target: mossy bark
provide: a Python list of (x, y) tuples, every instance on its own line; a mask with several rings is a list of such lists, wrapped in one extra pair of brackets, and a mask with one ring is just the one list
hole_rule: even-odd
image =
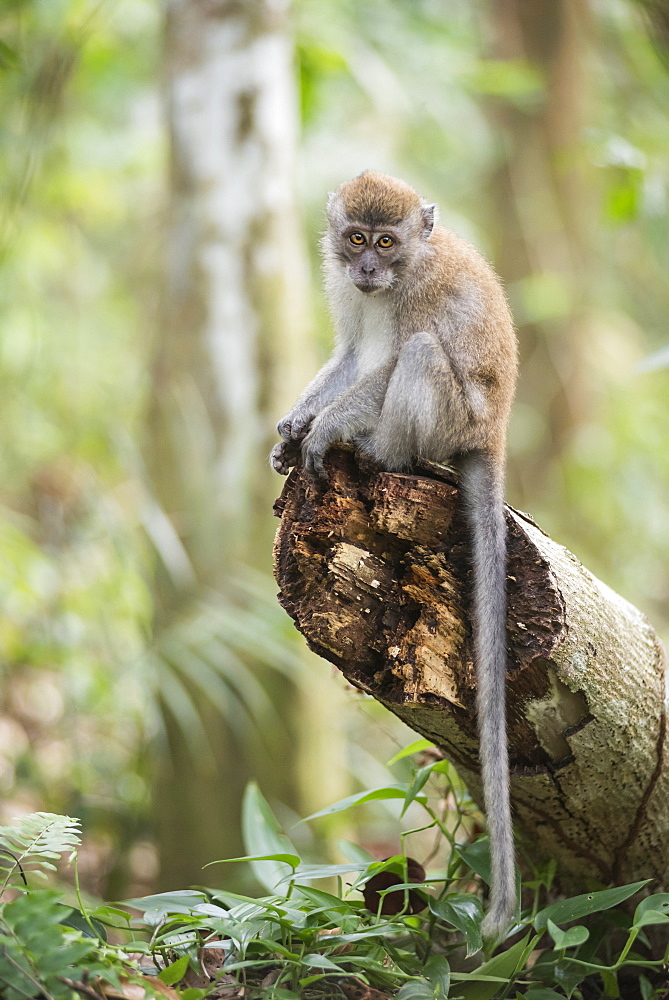
[[(508, 721), (514, 814), (529, 856), (557, 858), (563, 887), (578, 890), (590, 885), (651, 877), (666, 885), (669, 874), (669, 772), (665, 742), (665, 655), (658, 637), (644, 615), (594, 577), (571, 553), (545, 535), (529, 517), (508, 507)], [(457, 474), (436, 466), (421, 466), (414, 475), (381, 473), (350, 450), (340, 449), (328, 455), (328, 486), (318, 485), (300, 469), (294, 469), (275, 508), (281, 519), (275, 546), (275, 565), (281, 601), (312, 649), (336, 665), (351, 683), (375, 697), (419, 733), (431, 739), (455, 763), (476, 799), (481, 800), (475, 708), (476, 682), (468, 611), (471, 576), (468, 533), (459, 502)]]

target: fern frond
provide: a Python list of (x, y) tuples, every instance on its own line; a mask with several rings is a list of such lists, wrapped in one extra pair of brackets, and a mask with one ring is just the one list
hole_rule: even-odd
[(0, 827), (0, 896), (11, 882), (18, 877), (23, 877), (26, 869), (45, 877), (47, 871), (55, 869), (55, 862), (64, 854), (74, 852), (80, 844), (79, 825), (80, 821), (76, 818), (43, 812), (36, 812), (16, 819), (9, 825)]

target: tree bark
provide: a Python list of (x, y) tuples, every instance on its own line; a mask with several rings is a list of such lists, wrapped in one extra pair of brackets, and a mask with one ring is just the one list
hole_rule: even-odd
[[(546, 536), (528, 516), (507, 507), (508, 547), (508, 721), (514, 814), (529, 857), (555, 856), (564, 889), (653, 877), (666, 884), (669, 873), (669, 775), (665, 739), (665, 655), (657, 635), (642, 613), (594, 577), (572, 554)], [(468, 533), (459, 504), (457, 473), (437, 466), (420, 466), (416, 474), (384, 474), (350, 450), (340, 449), (329, 454), (327, 487), (314, 483), (299, 467), (291, 473), (275, 511), (282, 518), (275, 542), (275, 568), (282, 603), (313, 650), (336, 665), (353, 685), (372, 695), (415, 730), (433, 741), (456, 765), (477, 801), (481, 801), (475, 707), (476, 682), (468, 611), (471, 574)]]

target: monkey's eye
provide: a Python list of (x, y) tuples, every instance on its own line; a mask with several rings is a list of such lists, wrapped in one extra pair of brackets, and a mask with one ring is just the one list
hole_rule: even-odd
[(350, 234), (349, 239), (352, 244), (356, 246), (361, 246), (365, 245), (366, 241), (364, 235), (358, 232)]
[(377, 241), (376, 245), (382, 249), (387, 249), (394, 245), (394, 239), (388, 235), (382, 235)]

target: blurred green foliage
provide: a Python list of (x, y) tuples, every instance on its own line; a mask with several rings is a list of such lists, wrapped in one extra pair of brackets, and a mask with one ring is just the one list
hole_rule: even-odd
[[(159, 106), (163, 7), (155, 0), (5, 0), (0, 9), (0, 213), (0, 393), (0, 592), (3, 612), (0, 621), (0, 791), (5, 815), (41, 808), (83, 816), (93, 846), (82, 852), (79, 866), (92, 887), (112, 895), (119, 883), (137, 894), (150, 888), (155, 862), (149, 834), (150, 790), (147, 745), (161, 730), (155, 690), (161, 681), (148, 630), (153, 612), (147, 578), (153, 556), (143, 530), (147, 499), (140, 454), (152, 343), (156, 334), (166, 182), (165, 129)], [(576, 144), (558, 151), (565, 170), (578, 160), (581, 192), (590, 210), (582, 233), (569, 236), (586, 244), (588, 291), (583, 323), (575, 323), (572, 274), (537, 265), (507, 287), (521, 331), (536, 329), (558, 374), (559, 388), (542, 391), (544, 368), (529, 363), (521, 385), (511, 434), (510, 500), (533, 511), (541, 524), (665, 630), (669, 621), (669, 372), (666, 361), (669, 252), (666, 236), (669, 75), (637, 7), (626, 0), (611, 0), (590, 10), (591, 25), (582, 57), (588, 81)], [(529, 58), (501, 58), (491, 43), (492, 2), (456, 0), (295, 0), (295, 18), (303, 129), (300, 187), (314, 254), (327, 190), (367, 166), (401, 174), (440, 204), (442, 221), (492, 253), (506, 238), (490, 192), (507, 159), (511, 140), (494, 115), (500, 101), (524, 119), (542, 113), (551, 81)], [(235, 687), (261, 711), (262, 695), (244, 673), (212, 681), (202, 644), (218, 640), (204, 608), (199, 632), (190, 618), (175, 640), (194, 674), (228, 710)], [(363, 739), (350, 752), (349, 768), (360, 773), (374, 767)], [(557, 441), (552, 422), (567, 407), (572, 415), (569, 432)], [(286, 624), (265, 615), (275, 629), (267, 657), (285, 641)], [(321, 301), (318, 332), (325, 354), (329, 335)], [(532, 188), (532, 176), (515, 178), (520, 202)], [(522, 475), (536, 456), (545, 456), (540, 475)], [(540, 227), (541, 199), (525, 225)], [(257, 619), (248, 621), (249, 639), (257, 639)], [(182, 683), (174, 670), (165, 684)]]

